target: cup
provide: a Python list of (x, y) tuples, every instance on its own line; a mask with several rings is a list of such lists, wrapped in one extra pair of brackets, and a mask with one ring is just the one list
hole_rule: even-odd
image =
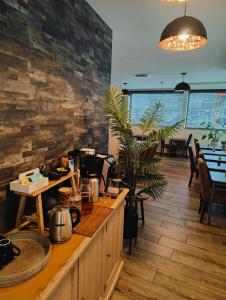
[(112, 196), (113, 197), (117, 197), (120, 191), (120, 188), (122, 180), (118, 178), (114, 178), (109, 180), (107, 192), (110, 192)]
[(18, 256), (20, 254), (20, 250), (17, 246), (13, 245), (9, 239), (5, 238), (4, 238), (0, 240), (0, 266), (4, 266), (6, 265), (14, 259), (14, 256)]

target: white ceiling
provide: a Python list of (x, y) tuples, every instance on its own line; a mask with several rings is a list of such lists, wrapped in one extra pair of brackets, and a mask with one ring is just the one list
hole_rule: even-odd
[[(184, 80), (191, 84), (192, 89), (203, 88), (226, 88), (226, 0), (189, 0), (187, 7), (187, 15), (198, 18), (206, 27), (208, 38), (208, 43), (205, 47), (191, 51), (185, 52), (171, 52), (160, 49), (158, 44), (161, 32), (168, 23), (174, 19), (183, 15), (184, 8), (184, 4), (180, 3), (167, 3), (160, 0), (87, 0), (91, 6), (95, 9), (102, 18), (113, 30), (112, 82), (122, 87), (124, 82), (128, 83), (127, 88), (134, 89), (173, 88), (178, 82), (182, 80), (181, 72), (188, 72)], [(148, 78), (136, 78), (134, 75), (138, 73), (149, 73)]]

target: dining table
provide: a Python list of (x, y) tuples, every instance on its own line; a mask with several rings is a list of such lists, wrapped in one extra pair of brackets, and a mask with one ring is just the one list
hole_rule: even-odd
[(200, 146), (201, 150), (211, 150), (216, 149), (214, 150), (221, 151), (222, 150), (222, 146), (213, 146), (215, 147), (208, 145), (203, 145), (201, 144)]
[(202, 150), (201, 148), (201, 151), (203, 154), (221, 156), (226, 156), (226, 151), (218, 150), (204, 149)]
[(203, 156), (205, 161), (217, 162), (215, 163), (219, 162), (219, 156), (220, 158), (220, 163), (226, 163), (226, 156), (223, 156), (219, 155), (221, 156), (205, 154)]
[(208, 169), (208, 170), (212, 171), (225, 172), (226, 172), (226, 163), (220, 163), (216, 162), (206, 161), (206, 165)]

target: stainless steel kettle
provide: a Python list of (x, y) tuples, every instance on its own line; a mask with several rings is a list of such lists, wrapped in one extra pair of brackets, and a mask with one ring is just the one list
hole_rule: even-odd
[[(75, 227), (80, 221), (81, 217), (81, 213), (79, 209), (75, 207), (68, 208), (70, 207), (63, 205), (56, 205), (52, 210), (48, 212), (49, 216), (49, 229), (50, 237), (51, 241), (57, 243), (61, 243), (69, 239), (72, 235), (72, 231)], [(76, 213), (76, 219), (75, 222), (72, 218), (72, 213)]]

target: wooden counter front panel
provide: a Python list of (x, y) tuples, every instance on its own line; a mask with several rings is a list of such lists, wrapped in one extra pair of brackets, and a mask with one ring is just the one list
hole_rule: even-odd
[(105, 226), (105, 229), (103, 233), (103, 237), (104, 245), (103, 243), (104, 251), (103, 273), (104, 277), (104, 299), (108, 299), (114, 289), (121, 270), (123, 265), (122, 256), (123, 233), (124, 215), (124, 203), (122, 202), (115, 210), (113, 214)]
[(103, 294), (102, 271), (103, 246), (102, 231), (101, 230), (95, 237), (91, 244), (90, 244), (86, 250), (79, 259), (79, 285), (78, 289), (79, 291), (79, 295), (78, 300), (99, 300)]
[(64, 299), (71, 300), (78, 300), (78, 260), (73, 267), (65, 276), (57, 287), (50, 296), (49, 298), (48, 296), (48, 300), (60, 300)]

